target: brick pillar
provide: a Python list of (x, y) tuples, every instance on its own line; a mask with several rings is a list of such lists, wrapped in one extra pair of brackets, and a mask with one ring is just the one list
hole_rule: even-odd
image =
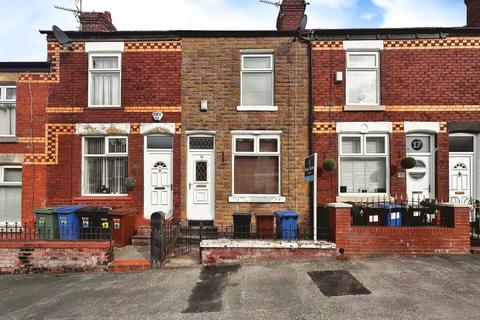
[(351, 229), (351, 211), (352, 205), (344, 203), (332, 203), (328, 204), (329, 212), (329, 225), (330, 237), (333, 242), (335, 242), (338, 249), (343, 248), (347, 252), (348, 243), (348, 239)]
[(407, 197), (406, 190), (406, 177), (401, 177), (399, 178), (398, 174), (407, 172), (401, 167), (400, 163), (402, 159), (406, 156), (406, 137), (405, 133), (401, 132), (395, 132), (391, 135), (390, 142), (391, 149), (390, 152), (390, 159), (391, 163), (390, 170), (391, 175), (390, 180), (390, 192), (391, 196), (404, 199)]
[(445, 205), (454, 208), (454, 225), (456, 236), (456, 245), (460, 251), (460, 249), (466, 253), (470, 253), (470, 206), (465, 204), (453, 203)]
[(442, 132), (437, 135), (437, 143), (438, 151), (436, 155), (436, 197), (439, 201), (443, 201), (448, 202), (449, 200), (449, 154), (448, 137), (448, 133)]

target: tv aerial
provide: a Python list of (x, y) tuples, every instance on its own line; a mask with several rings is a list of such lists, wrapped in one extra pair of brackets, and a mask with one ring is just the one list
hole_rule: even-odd
[(263, 3), (276, 6), (279, 7), (281, 6), (281, 1), (267, 0), (258, 0), (262, 3)]
[(75, 0), (75, 8), (69, 8), (57, 5), (53, 5), (55, 9), (64, 11), (68, 12), (73, 13), (79, 25), (79, 29), (81, 28), (80, 21), (80, 16), (83, 12), (83, 0)]
[(52, 27), (52, 31), (58, 43), (62, 45), (63, 47), (69, 51), (73, 51), (73, 47), (71, 45), (71, 39), (67, 36), (65, 32), (61, 30), (58, 26), (54, 25)]

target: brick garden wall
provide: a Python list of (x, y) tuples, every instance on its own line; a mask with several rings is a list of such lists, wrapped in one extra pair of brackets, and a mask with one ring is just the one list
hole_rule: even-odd
[(365, 226), (352, 226), (350, 209), (351, 211), (351, 206), (343, 204), (334, 204), (330, 206), (329, 212), (330, 234), (338, 249), (344, 248), (346, 257), (357, 257), (394, 254), (403, 255), (422, 255), (445, 254), (468, 254), (470, 251), (470, 238), (469, 207), (454, 207), (454, 228), (440, 227), (387, 227)]
[[(402, 170), (399, 166), (399, 160), (405, 156), (405, 135), (402, 122), (407, 121), (430, 121), (441, 122), (442, 126), (441, 132), (435, 137), (438, 150), (436, 154), (436, 198), (447, 201), (448, 197), (448, 134), (444, 125), (451, 121), (480, 121), (480, 70), (476, 62), (480, 57), (480, 49), (476, 45), (480, 40), (469, 38), (449, 38), (432, 40), (394, 40), (384, 41), (385, 49), (380, 52), (381, 71), (381, 105), (386, 106), (386, 111), (374, 112), (347, 112), (342, 110), (345, 104), (345, 81), (338, 84), (334, 82), (335, 72), (342, 71), (345, 75), (346, 61), (346, 54), (340, 42), (319, 41), (314, 45), (313, 58), (313, 86), (315, 113), (314, 150), (319, 153), (319, 163), (328, 158), (338, 159), (337, 147), (336, 122), (388, 121), (399, 124), (390, 137), (390, 151), (391, 179), (390, 188), (392, 196), (406, 196), (406, 178), (398, 178), (396, 173)], [(319, 178), (318, 203), (333, 202), (338, 194), (338, 171), (329, 173), (321, 173)]]
[(110, 246), (110, 242), (76, 242), (68, 241), (64, 242), (60, 241), (52, 242), (43, 241), (28, 242), (16, 241), (14, 242), (0, 242), (0, 274), (17, 274), (40, 273), (55, 273), (103, 271), (108, 263)]

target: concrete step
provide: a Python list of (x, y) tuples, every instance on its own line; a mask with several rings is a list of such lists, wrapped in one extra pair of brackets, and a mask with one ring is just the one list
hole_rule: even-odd
[(150, 244), (150, 236), (144, 236), (136, 235), (132, 237), (131, 240), (133, 246), (149, 246)]
[(146, 236), (150, 237), (151, 231), (151, 226), (149, 225), (141, 225), (136, 231), (136, 235), (142, 236)]
[(120, 261), (115, 261), (110, 264), (106, 267), (109, 272), (139, 272), (149, 270), (151, 266), (150, 267), (150, 262), (146, 260), (118, 260)]
[(480, 246), (472, 246), (471, 249), (471, 253), (474, 254), (480, 254)]

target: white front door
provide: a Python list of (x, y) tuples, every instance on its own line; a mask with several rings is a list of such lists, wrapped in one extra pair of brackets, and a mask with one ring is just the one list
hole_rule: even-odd
[(468, 203), (472, 198), (473, 193), (472, 192), (473, 162), (473, 155), (450, 155), (450, 166), (449, 170), (450, 182), (450, 201), (454, 202), (463, 203)]
[(429, 198), (432, 196), (432, 189), (430, 173), (431, 169), (431, 156), (412, 156), (416, 161), (416, 165), (413, 169), (407, 170), (407, 190), (409, 199), (416, 200), (420, 199)]
[(215, 219), (215, 189), (214, 176), (215, 172), (214, 149), (214, 137), (197, 137), (193, 136), (189, 138), (189, 146), (187, 184), (187, 214), (188, 220), (206, 220), (211, 221)]
[(434, 158), (433, 153), (434, 149), (433, 136), (424, 134), (414, 134), (412, 135), (408, 135), (406, 140), (407, 148), (407, 156), (414, 158), (416, 160), (416, 164), (414, 168), (407, 170), (406, 174), (407, 194), (409, 200), (416, 201), (435, 197), (434, 185), (435, 183), (434, 172)]
[(152, 213), (160, 211), (164, 213), (167, 219), (172, 217), (173, 213), (173, 169), (172, 152), (169, 140), (172, 137), (164, 136), (152, 136), (146, 138), (145, 149), (144, 174), (144, 216), (149, 219)]

